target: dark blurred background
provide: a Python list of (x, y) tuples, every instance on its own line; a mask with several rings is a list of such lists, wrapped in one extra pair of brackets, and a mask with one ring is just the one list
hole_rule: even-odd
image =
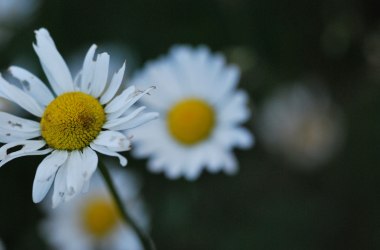
[[(239, 65), (242, 71), (240, 87), (250, 94), (251, 120), (244, 125), (256, 136), (256, 145), (248, 151), (235, 150), (241, 169), (236, 176), (203, 174), (197, 181), (170, 180), (161, 175), (148, 173), (145, 160), (136, 160), (128, 153), (129, 167), (141, 175), (144, 182), (143, 195), (149, 208), (152, 219), (152, 234), (158, 249), (312, 249), (380, 249), (380, 191), (378, 183), (380, 179), (379, 157), (380, 127), (380, 2), (373, 0), (322, 0), (316, 1), (294, 0), (290, 1), (260, 0), (173, 0), (151, 1), (147, 0), (77, 1), (50, 0), (41, 2), (25, 21), (6, 25), (13, 34), (0, 46), (0, 67), (4, 72), (10, 64), (20, 64), (44, 78), (31, 44), (35, 41), (33, 30), (46, 26), (63, 56), (69, 58), (79, 51), (84, 56), (85, 50), (93, 43), (101, 44), (115, 43), (128, 50), (129, 76), (147, 61), (166, 53), (173, 44), (208, 45), (212, 51), (225, 53), (228, 62)], [(293, 167), (291, 162), (265, 148), (256, 130), (257, 118), (263, 104), (278, 88), (284, 88), (296, 81), (306, 82), (314, 79), (329, 95), (342, 114), (342, 129), (344, 136), (340, 148), (329, 158), (311, 171)], [(31, 193), (34, 174), (41, 157), (29, 157), (12, 161), (0, 169), (0, 236), (9, 249), (49, 249), (38, 231), (38, 224), (45, 214), (32, 202)]]

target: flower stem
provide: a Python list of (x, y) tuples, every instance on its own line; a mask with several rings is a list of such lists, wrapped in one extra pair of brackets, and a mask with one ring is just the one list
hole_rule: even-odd
[(101, 173), (110, 192), (115, 201), (117, 206), (126, 225), (131, 226), (134, 231), (135, 231), (141, 242), (144, 247), (145, 250), (154, 250), (156, 249), (154, 244), (151, 238), (140, 229), (137, 225), (124, 207), (120, 197), (117, 191), (109, 173), (108, 169), (103, 164), (99, 162), (99, 168)]

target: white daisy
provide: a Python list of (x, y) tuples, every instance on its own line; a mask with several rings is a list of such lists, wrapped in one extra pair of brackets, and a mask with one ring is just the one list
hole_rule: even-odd
[[(138, 237), (131, 227), (125, 225), (118, 212), (117, 207), (109, 193), (103, 179), (99, 174), (95, 174), (91, 180), (91, 187), (90, 191), (81, 197), (74, 198), (71, 202), (63, 204), (54, 210), (45, 205), (47, 216), (41, 226), (41, 235), (54, 249), (61, 250), (83, 250), (102, 249), (106, 250), (110, 249), (115, 250), (138, 250), (143, 249)], [(115, 183), (115, 186), (125, 206), (128, 210), (135, 221), (142, 229), (147, 230), (149, 225), (149, 219), (146, 214), (146, 210), (144, 204), (139, 196), (140, 184), (133, 174), (115, 168), (110, 174)]]
[(107, 155), (118, 157), (122, 166), (127, 164), (127, 159), (118, 153), (130, 149), (130, 139), (118, 131), (133, 128), (157, 117), (157, 113), (143, 113), (145, 107), (140, 107), (131, 112), (129, 109), (136, 101), (150, 90), (138, 91), (133, 86), (126, 89), (119, 95), (114, 97), (122, 81), (125, 68), (125, 64), (113, 76), (107, 85), (109, 57), (107, 53), (98, 54), (95, 61), (93, 58), (96, 50), (96, 45), (91, 46), (84, 60), (83, 68), (74, 81), (65, 62), (57, 50), (54, 43), (47, 30), (42, 28), (35, 32), (37, 43), (33, 45), (46, 75), (55, 94), (47, 88), (41, 80), (24, 69), (13, 66), (9, 69), (11, 74), (21, 82), (22, 88), (12, 85), (0, 77), (0, 96), (14, 102), (33, 115), (37, 117), (38, 121), (23, 119), (7, 113), (0, 112), (0, 142), (7, 143), (0, 148), (0, 166), (15, 158), (28, 155), (39, 155), (50, 154), (38, 166), (33, 186), (33, 201), (37, 203), (43, 199), (54, 181), (53, 207), (72, 198), (86, 187), (93, 173), (97, 169), (98, 157), (95, 151)]
[(287, 159), (296, 166), (306, 169), (314, 168), (326, 162), (340, 146), (342, 142), (342, 123), (341, 114), (339, 110), (324, 91), (307, 87), (298, 83), (291, 87), (277, 90), (264, 104), (258, 118), (258, 129), (259, 135), (264, 145), (269, 151), (279, 155)]
[(143, 104), (160, 112), (160, 118), (141, 129), (134, 129), (134, 154), (139, 157), (151, 157), (148, 163), (149, 169), (153, 172), (164, 172), (168, 178), (176, 178), (183, 176), (187, 179), (192, 180), (196, 179), (204, 167), (213, 173), (223, 170), (228, 174), (235, 173), (237, 169), (237, 162), (232, 151), (232, 147), (249, 148), (253, 143), (253, 139), (249, 131), (239, 125), (249, 119), (250, 113), (247, 107), (248, 96), (244, 91), (235, 89), (239, 79), (239, 69), (234, 66), (226, 66), (224, 57), (219, 54), (213, 54), (205, 47), (192, 48), (187, 46), (175, 46), (168, 55), (147, 64), (145, 68), (134, 77), (132, 83), (141, 86), (151, 83), (157, 84), (160, 91), (157, 95), (142, 99)]

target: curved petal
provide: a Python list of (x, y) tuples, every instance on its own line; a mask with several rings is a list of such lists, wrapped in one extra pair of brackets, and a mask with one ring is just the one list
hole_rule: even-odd
[(30, 96), (26, 93), (20, 89), (10, 84), (0, 76), (0, 90), (6, 99), (7, 99), (17, 104), (24, 109), (30, 113), (41, 118), (44, 111), (43, 107), (39, 104)]
[(108, 87), (101, 97), (100, 99), (100, 103), (104, 105), (105, 104), (109, 102), (114, 97), (121, 85), (125, 70), (125, 61), (122, 66), (117, 73), (114, 74), (110, 83)]
[(37, 43), (33, 45), (35, 51), (38, 56), (44, 71), (52, 87), (57, 95), (61, 94), (61, 93), (74, 91), (74, 85), (72, 77), (70, 72), (64, 60), (58, 51), (49, 33), (46, 29), (42, 28), (36, 31), (35, 31)]
[(93, 79), (89, 87), (90, 92), (96, 99), (100, 96), (104, 89), (106, 85), (108, 77), (108, 72), (109, 62), (110, 56), (106, 53), (102, 53), (97, 56), (97, 59), (95, 63), (95, 70)]
[[(25, 140), (21, 141), (13, 142), (3, 145), (0, 149), (0, 167), (6, 163), (11, 160), (22, 156), (31, 155), (40, 155), (48, 153), (52, 151), (52, 149), (47, 149), (39, 151), (38, 150), (44, 146), (46, 145), (45, 141), (41, 140), (36, 141), (30, 140)], [(15, 151), (9, 153), (8, 151), (16, 147), (21, 147), (21, 148)]]
[(95, 62), (93, 61), (94, 55), (97, 47), (94, 43), (89, 49), (85, 57), (83, 64), (82, 74), (81, 81), (80, 89), (84, 92), (89, 93), (89, 85), (93, 78), (94, 71), (95, 67)]
[(125, 157), (118, 153), (111, 150), (106, 147), (95, 144), (94, 143), (90, 143), (90, 147), (94, 150), (100, 153), (111, 156), (118, 157), (120, 162), (120, 163), (123, 167), (127, 165), (127, 159)]
[(62, 167), (61, 166), (57, 172), (54, 183), (54, 189), (52, 199), (52, 205), (54, 209), (56, 207), (65, 200), (66, 196), (66, 192), (67, 188), (66, 184), (67, 170), (67, 164), (65, 163)]
[(103, 128), (110, 129), (112, 129), (123, 124), (132, 119), (136, 117), (147, 108), (144, 106), (138, 108), (128, 115), (120, 118), (114, 119), (112, 119), (108, 117), (109, 120), (103, 125)]
[(95, 144), (102, 146), (104, 146), (117, 152), (130, 150), (130, 140), (123, 134), (119, 132), (115, 131), (102, 131), (98, 136), (93, 142)]
[(81, 191), (84, 183), (84, 179), (82, 174), (84, 166), (81, 153), (77, 150), (75, 150), (70, 152), (66, 163), (67, 167), (67, 175), (66, 182), (67, 188), (66, 199), (68, 200), (72, 198), (78, 193)]
[(68, 156), (67, 151), (61, 151), (55, 150), (40, 163), (37, 169), (33, 184), (33, 188), (32, 192), (33, 202), (36, 203), (40, 202), (46, 195), (50, 188), (54, 180), (55, 175), (57, 171), (65, 162)]
[(159, 113), (157, 112), (150, 112), (146, 113), (142, 113), (142, 114), (121, 124), (111, 128), (114, 130), (126, 130), (130, 129), (135, 128), (159, 117)]
[(31, 96), (38, 102), (46, 107), (51, 101), (55, 100), (53, 95), (46, 85), (37, 77), (32, 74), (28, 71), (19, 67), (15, 66), (11, 66), (9, 69), (10, 73), (21, 82), (24, 92), (25, 92)]
[(135, 86), (131, 86), (126, 89), (119, 95), (112, 100), (111, 102), (106, 105), (105, 110), (106, 113), (112, 113), (117, 111), (129, 100), (136, 91)]

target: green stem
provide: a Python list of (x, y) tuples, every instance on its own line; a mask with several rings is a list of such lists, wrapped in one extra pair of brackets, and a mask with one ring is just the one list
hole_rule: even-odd
[(144, 247), (145, 250), (155, 250), (155, 247), (153, 242), (151, 238), (140, 229), (129, 214), (128, 214), (126, 209), (125, 209), (118, 193), (114, 185), (108, 170), (103, 164), (99, 162), (99, 168), (102, 175), (112, 196), (113, 196), (115, 202), (120, 211), (122, 217), (127, 226), (131, 226), (134, 231), (135, 231), (141, 242)]

